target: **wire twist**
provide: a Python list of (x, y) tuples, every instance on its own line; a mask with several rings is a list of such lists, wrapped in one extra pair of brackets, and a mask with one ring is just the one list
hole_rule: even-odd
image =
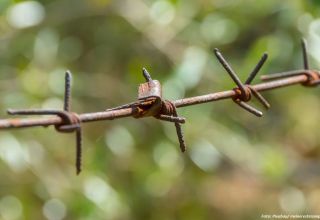
[(128, 107), (134, 108), (134, 113), (133, 117), (138, 118), (146, 117), (151, 116), (155, 117), (157, 119), (169, 122), (173, 122), (175, 124), (177, 135), (179, 141), (180, 147), (181, 152), (185, 152), (186, 146), (181, 126), (181, 124), (185, 123), (185, 118), (179, 117), (177, 113), (176, 107), (172, 101), (162, 99), (161, 90), (160, 84), (157, 84), (157, 81), (153, 80), (147, 70), (144, 67), (142, 71), (145, 79), (146, 79), (146, 83), (140, 85), (139, 90), (139, 100), (135, 102), (117, 107), (116, 108), (108, 109), (105, 111), (117, 110), (125, 108), (130, 108)]
[(230, 98), (237, 104), (244, 109), (253, 114), (260, 117), (264, 114), (247, 103), (254, 97), (267, 109), (271, 106), (260, 92), (277, 88), (299, 84), (310, 87), (317, 86), (320, 82), (320, 73), (316, 70), (310, 70), (308, 58), (306, 42), (301, 40), (304, 69), (265, 75), (260, 78), (265, 82), (253, 85), (250, 85), (267, 59), (268, 55), (264, 53), (243, 84), (236, 73), (225, 59), (219, 50), (215, 48), (214, 52), (217, 58), (234, 82), (237, 87), (230, 90), (181, 99), (172, 101), (162, 99), (161, 86), (157, 80), (153, 80), (147, 70), (144, 67), (142, 71), (146, 82), (139, 86), (139, 91), (138, 100), (136, 101), (100, 112), (96, 112), (79, 114), (71, 111), (71, 72), (67, 71), (65, 77), (65, 88), (64, 105), (63, 110), (41, 109), (26, 109), (16, 110), (8, 109), (9, 115), (52, 115), (52, 117), (45, 118), (7, 119), (0, 120), (0, 129), (13, 128), (19, 128), (35, 126), (45, 126), (54, 125), (56, 130), (63, 133), (76, 132), (76, 171), (78, 175), (81, 171), (82, 137), (81, 123), (103, 120), (111, 120), (119, 118), (131, 116), (135, 118), (149, 117), (153, 117), (157, 119), (174, 123), (176, 130), (180, 146), (182, 152), (186, 151), (186, 146), (181, 126), (185, 122), (185, 118), (179, 116), (177, 112), (177, 108), (182, 107), (210, 102)]
[(262, 76), (261, 78), (263, 81), (267, 81), (285, 78), (295, 76), (301, 75), (305, 75), (307, 77), (307, 81), (300, 83), (304, 86), (308, 87), (312, 87), (317, 86), (320, 82), (320, 76), (319, 71), (315, 70), (310, 70), (309, 68), (309, 64), (307, 52), (307, 46), (306, 42), (303, 38), (301, 41), (302, 52), (303, 64), (304, 69), (303, 70), (299, 70), (287, 72), (276, 73), (269, 75)]
[(82, 139), (81, 120), (78, 114), (70, 111), (71, 105), (71, 85), (72, 75), (70, 71), (67, 71), (65, 75), (65, 88), (64, 103), (63, 110), (45, 109), (29, 109), (13, 110), (9, 109), (7, 112), (11, 115), (55, 115), (61, 118), (62, 122), (54, 125), (56, 131), (64, 133), (69, 133), (76, 132), (76, 160), (75, 164), (76, 168), (76, 172), (78, 175), (81, 171), (82, 144)]
[(270, 104), (267, 101), (254, 87), (250, 86), (250, 85), (267, 59), (268, 57), (267, 53), (264, 53), (258, 63), (249, 75), (244, 84), (241, 81), (235, 72), (230, 65), (223, 56), (221, 52), (216, 48), (215, 47), (214, 52), (217, 58), (227, 72), (238, 87), (233, 89), (235, 91), (236, 95), (232, 98), (234, 102), (244, 109), (253, 114), (259, 117), (263, 116), (263, 113), (255, 108), (246, 103), (250, 101), (253, 94), (257, 99), (266, 109), (270, 108)]

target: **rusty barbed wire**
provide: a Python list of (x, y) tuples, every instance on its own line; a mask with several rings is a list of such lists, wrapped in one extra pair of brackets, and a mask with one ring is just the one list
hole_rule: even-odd
[(65, 86), (64, 105), (63, 110), (47, 109), (22, 109), (16, 110), (10, 109), (6, 111), (10, 115), (54, 115), (46, 118), (24, 118), (4, 119), (0, 120), (0, 129), (19, 128), (38, 126), (48, 126), (53, 125), (58, 132), (76, 132), (76, 171), (78, 175), (81, 171), (81, 159), (82, 139), (81, 124), (87, 122), (106, 120), (110, 120), (127, 117), (139, 118), (152, 116), (157, 119), (174, 123), (182, 153), (186, 150), (186, 146), (181, 126), (185, 122), (185, 118), (179, 116), (177, 112), (177, 108), (217, 101), (224, 99), (231, 99), (242, 108), (258, 117), (263, 116), (263, 113), (252, 106), (248, 104), (253, 95), (266, 109), (270, 108), (268, 101), (262, 96), (260, 92), (293, 85), (298, 84), (309, 87), (312, 87), (320, 84), (320, 72), (316, 70), (309, 70), (306, 42), (302, 39), (302, 53), (304, 69), (277, 73), (263, 76), (261, 78), (263, 82), (253, 85), (251, 83), (258, 73), (267, 59), (268, 55), (264, 53), (243, 84), (236, 73), (229, 64), (218, 49), (214, 49), (214, 53), (221, 64), (235, 83), (237, 87), (230, 90), (213, 93), (171, 101), (162, 99), (161, 83), (157, 80), (153, 80), (147, 70), (143, 68), (142, 72), (146, 82), (139, 85), (137, 101), (116, 107), (107, 109), (104, 111), (78, 114), (71, 111), (71, 73), (67, 71), (65, 77)]

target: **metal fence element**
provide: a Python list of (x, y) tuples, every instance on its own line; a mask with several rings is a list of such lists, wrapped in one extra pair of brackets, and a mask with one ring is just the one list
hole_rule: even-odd
[(140, 84), (138, 91), (138, 100), (134, 102), (113, 108), (100, 112), (96, 112), (77, 114), (71, 110), (71, 73), (67, 71), (65, 77), (65, 85), (64, 106), (63, 110), (47, 109), (21, 109), (17, 110), (9, 109), (7, 114), (14, 115), (52, 115), (51, 117), (2, 119), (0, 122), (0, 129), (33, 127), (36, 126), (42, 126), (46, 127), (51, 125), (55, 126), (56, 131), (61, 132), (76, 132), (76, 171), (78, 175), (81, 171), (81, 132), (81, 124), (87, 122), (106, 120), (111, 120), (131, 116), (137, 118), (148, 117), (152, 116), (158, 119), (174, 123), (176, 130), (180, 146), (182, 152), (186, 151), (186, 146), (181, 128), (181, 124), (185, 123), (185, 118), (178, 116), (176, 108), (216, 101), (230, 98), (241, 107), (251, 113), (259, 117), (263, 116), (263, 112), (248, 104), (253, 96), (267, 109), (271, 107), (268, 101), (262, 96), (260, 92), (293, 85), (298, 84), (305, 86), (312, 87), (320, 84), (320, 72), (316, 70), (310, 70), (308, 62), (306, 44), (303, 39), (301, 42), (304, 68), (300, 70), (295, 70), (267, 75), (262, 76), (262, 83), (251, 85), (251, 83), (256, 76), (268, 57), (265, 52), (260, 60), (249, 75), (245, 82), (243, 83), (218, 49), (214, 49), (214, 53), (219, 61), (235, 83), (236, 87), (230, 90), (176, 100), (171, 101), (163, 99), (162, 95), (160, 82), (152, 79), (150, 75), (144, 67), (143, 70), (143, 75), (146, 80), (145, 83)]

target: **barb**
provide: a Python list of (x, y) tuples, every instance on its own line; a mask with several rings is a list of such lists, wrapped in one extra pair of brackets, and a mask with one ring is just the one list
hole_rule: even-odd
[(76, 172), (78, 175), (81, 171), (81, 155), (82, 149), (81, 124), (80, 126), (81, 120), (76, 113), (70, 112), (71, 102), (71, 80), (72, 76), (70, 71), (67, 71), (65, 75), (65, 88), (64, 103), (63, 110), (41, 109), (31, 109), (13, 110), (9, 109), (7, 112), (11, 115), (55, 115), (61, 118), (61, 123), (57, 124), (54, 124), (56, 131), (64, 133), (76, 132), (76, 163), (75, 161), (76, 168)]
[(260, 70), (267, 59), (268, 58), (268, 54), (266, 53), (264, 53), (260, 60), (253, 70), (250, 74), (248, 78), (245, 83), (246, 84), (248, 85), (251, 84), (251, 83)]
[[(180, 124), (185, 123), (185, 119), (178, 116), (177, 111), (175, 105), (171, 101), (162, 99), (161, 84), (156, 80), (152, 80), (150, 75), (144, 67), (142, 73), (146, 79), (147, 83), (140, 84), (138, 91), (138, 101), (125, 106), (128, 107), (134, 107), (136, 113), (133, 117), (140, 118), (140, 117), (153, 116), (160, 120), (171, 122), (175, 124), (178, 139), (180, 144), (180, 148), (182, 152), (185, 152), (186, 146), (183, 135), (182, 129)], [(119, 107), (123, 109), (123, 105)]]
[(265, 108), (269, 108), (270, 105), (260, 92), (293, 85), (300, 84), (306, 86), (315, 86), (320, 84), (320, 73), (316, 70), (309, 70), (306, 44), (302, 40), (302, 49), (304, 69), (300, 70), (296, 70), (267, 75), (260, 77), (264, 82), (253, 85), (250, 85), (267, 59), (268, 55), (264, 53), (257, 64), (249, 75), (244, 84), (240, 80), (236, 73), (231, 67), (218, 49), (214, 50), (215, 55), (237, 86), (236, 88), (230, 90), (213, 93), (171, 101), (162, 99), (161, 85), (159, 81), (153, 80), (147, 70), (143, 68), (142, 73), (147, 82), (140, 84), (138, 91), (138, 99), (133, 102), (99, 112), (77, 114), (71, 111), (71, 73), (67, 71), (65, 77), (65, 87), (64, 106), (63, 110), (41, 109), (27, 109), (15, 110), (9, 109), (7, 114), (14, 115), (52, 115), (49, 117), (4, 119), (0, 120), (0, 129), (17, 128), (21, 128), (37, 126), (48, 126), (53, 125), (58, 132), (76, 132), (76, 170), (78, 175), (81, 170), (82, 135), (81, 124), (88, 122), (106, 120), (110, 120), (127, 117), (132, 117), (139, 118), (152, 116), (157, 119), (174, 123), (182, 153), (186, 150), (186, 146), (181, 127), (181, 124), (185, 123), (185, 118), (178, 116), (177, 112), (177, 108), (217, 101), (225, 99), (231, 99), (237, 104), (249, 112), (257, 116), (263, 116), (262, 112), (256, 109), (247, 103), (253, 95)]
[(152, 80), (151, 76), (150, 75), (146, 69), (147, 68), (143, 68), (143, 75), (147, 82), (151, 82)]
[(302, 51), (303, 59), (304, 69), (307, 70), (309, 69), (308, 59), (307, 52), (307, 47), (305, 39), (302, 39), (301, 41)]
[(262, 95), (255, 89), (251, 86), (250, 85), (253, 80), (267, 59), (268, 55), (264, 53), (260, 60), (248, 77), (244, 84), (243, 85), (241, 81), (237, 75), (232, 69), (231, 67), (225, 59), (220, 51), (216, 48), (214, 52), (219, 61), (225, 69), (229, 74), (232, 79), (238, 87), (234, 89), (237, 94), (235, 97), (232, 97), (233, 101), (241, 107), (251, 113), (259, 117), (263, 116), (263, 113), (246, 103), (247, 102), (251, 100), (252, 94), (257, 98), (260, 103), (268, 109), (270, 105)]
[(225, 59), (220, 51), (216, 48), (215, 47), (214, 52), (217, 58), (221, 64), (233, 80), (235, 83), (240, 89), (243, 94), (247, 93), (246, 92), (246, 90), (244, 86), (240, 80), (237, 75), (233, 70), (232, 68)]
[(66, 71), (65, 78), (65, 89), (64, 106), (64, 111), (70, 111), (71, 105), (71, 84), (72, 76), (70, 71)]
[(303, 86), (312, 87), (318, 85), (320, 82), (320, 76), (319, 71), (315, 70), (311, 70), (310, 71), (308, 62), (309, 64), (307, 53), (307, 47), (306, 42), (303, 38), (301, 41), (302, 53), (303, 62), (304, 70), (300, 70), (284, 72), (276, 73), (262, 76), (261, 79), (264, 81), (268, 81), (278, 79), (302, 75), (305, 75), (308, 79), (307, 81), (303, 82), (301, 82)]

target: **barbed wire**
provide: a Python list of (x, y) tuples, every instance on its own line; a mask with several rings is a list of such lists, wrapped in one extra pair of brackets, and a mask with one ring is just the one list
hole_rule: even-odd
[(143, 68), (142, 72), (146, 82), (139, 85), (137, 101), (113, 108), (107, 109), (101, 112), (96, 112), (77, 114), (71, 110), (71, 74), (68, 70), (65, 75), (65, 90), (63, 110), (49, 109), (11, 109), (7, 110), (9, 115), (53, 115), (50, 117), (2, 119), (0, 122), (0, 129), (18, 128), (22, 128), (38, 126), (48, 126), (53, 125), (58, 132), (70, 133), (76, 132), (76, 173), (79, 174), (81, 170), (82, 133), (81, 126), (82, 123), (104, 120), (110, 120), (127, 117), (139, 118), (152, 116), (157, 119), (174, 123), (182, 153), (186, 150), (186, 146), (181, 126), (185, 122), (185, 118), (179, 116), (176, 109), (178, 108), (226, 99), (231, 99), (242, 108), (258, 117), (264, 116), (262, 112), (247, 103), (254, 97), (267, 109), (271, 106), (260, 92), (293, 85), (298, 84), (309, 87), (312, 87), (320, 84), (320, 72), (316, 70), (309, 70), (306, 42), (301, 40), (304, 69), (277, 73), (261, 76), (263, 82), (251, 86), (252, 82), (269, 56), (265, 52), (244, 83), (242, 83), (236, 73), (229, 64), (218, 49), (214, 49), (214, 54), (237, 86), (230, 90), (212, 93), (170, 101), (162, 98), (161, 83), (157, 80), (153, 80), (147, 70)]

